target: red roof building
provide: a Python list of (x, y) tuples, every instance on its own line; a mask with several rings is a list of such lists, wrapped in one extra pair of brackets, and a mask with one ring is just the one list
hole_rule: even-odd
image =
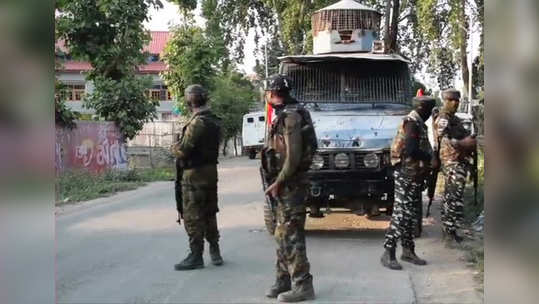
[[(145, 74), (158, 74), (166, 69), (166, 64), (160, 59), (170, 35), (168, 31), (151, 31), (151, 40), (148, 45), (144, 47), (143, 51), (147, 52), (151, 55), (147, 64), (138, 67), (140, 73)], [(59, 71), (67, 73), (78, 73), (92, 69), (90, 63), (81, 61), (71, 60), (67, 60), (62, 62), (62, 66)], [(58, 41), (55, 47), (63, 53), (67, 54), (70, 52), (65, 45), (64, 41)]]
[[(174, 106), (173, 97), (159, 74), (166, 70), (166, 65), (162, 60), (162, 54), (170, 36), (168, 31), (153, 31), (151, 34), (151, 41), (144, 47), (143, 51), (149, 53), (148, 57), (145, 64), (138, 67), (138, 74), (151, 76), (153, 82), (152, 86), (147, 91), (148, 97), (160, 102), (157, 108), (158, 120), (171, 120), (176, 118), (178, 114), (174, 112)], [(93, 91), (93, 85), (87, 81), (83, 72), (88, 71), (92, 68), (89, 62), (73, 60), (69, 59), (69, 50), (65, 45), (64, 41), (58, 41), (55, 46), (59, 56), (68, 59), (61, 59), (62, 63), (56, 72), (57, 79), (65, 85), (64, 93), (67, 104), (71, 109), (84, 114), (93, 114), (95, 111), (85, 108), (82, 101), (85, 94)]]

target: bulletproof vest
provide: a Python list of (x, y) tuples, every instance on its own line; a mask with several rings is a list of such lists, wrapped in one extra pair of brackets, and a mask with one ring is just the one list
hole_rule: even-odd
[[(210, 111), (205, 111), (200, 113), (192, 120), (188, 124), (193, 123), (198, 119), (203, 121), (203, 135), (200, 137), (203, 139), (195, 144), (195, 150), (191, 157), (184, 161), (184, 168), (187, 169), (194, 168), (209, 164), (217, 164), (218, 162), (219, 145), (221, 140), (221, 134), (220, 119)], [(184, 132), (187, 127), (188, 125), (184, 126)]]
[[(277, 115), (276, 120), (272, 126), (270, 133), (270, 138), (274, 138), (274, 136), (283, 136), (285, 125), (284, 125), (286, 117), (291, 113), (298, 113), (301, 117), (302, 152), (301, 160), (298, 171), (305, 172), (309, 170), (312, 163), (313, 157), (317, 150), (318, 146), (316, 135), (310, 114), (303, 106), (297, 103), (296, 103), (286, 105), (284, 109), (279, 113)], [(276, 166), (279, 168), (272, 168), (277, 172), (281, 170), (282, 162), (275, 162), (274, 167)], [(283, 151), (275, 151), (278, 152), (285, 151), (284, 142), (282, 147), (277, 149)]]
[(392, 165), (401, 164), (402, 167), (415, 172), (426, 169), (427, 165), (422, 161), (413, 159), (410, 157), (402, 160), (402, 152), (405, 146), (405, 123), (413, 123), (417, 125), (420, 131), (419, 142), (420, 150), (427, 152), (432, 153), (432, 148), (428, 139), (428, 130), (426, 126), (418, 116), (418, 113), (412, 112), (404, 118), (399, 127), (397, 134), (393, 140), (391, 148), (391, 161)]

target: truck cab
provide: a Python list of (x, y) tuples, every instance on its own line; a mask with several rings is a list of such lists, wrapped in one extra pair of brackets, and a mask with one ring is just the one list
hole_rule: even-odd
[(410, 103), (412, 96), (410, 74), (407, 60), (397, 55), (362, 53), (356, 54), (337, 53), (321, 55), (291, 56), (281, 58), (281, 73), (290, 77), (295, 85), (291, 94), (311, 112), (319, 147), (308, 175), (311, 186), (307, 202), (312, 216), (322, 216), (320, 209), (328, 213), (333, 208), (345, 209), (359, 215), (378, 215), (382, 211), (388, 213), (392, 212), (394, 187), (392, 167), (390, 161), (390, 149), (391, 143), (403, 118), (411, 109)]

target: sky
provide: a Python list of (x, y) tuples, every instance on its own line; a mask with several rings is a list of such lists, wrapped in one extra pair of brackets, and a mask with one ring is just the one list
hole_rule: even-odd
[[(181, 21), (180, 14), (178, 11), (178, 6), (167, 1), (162, 0), (164, 7), (158, 10), (152, 8), (150, 11), (150, 21), (145, 23), (146, 28), (153, 31), (168, 31), (171, 26), (179, 24)], [(252, 55), (254, 51), (255, 47), (253, 36), (252, 34), (246, 39), (245, 52), (245, 58), (243, 63), (238, 68), (248, 75), (254, 73), (253, 69), (256, 63), (255, 64), (256, 57)], [(204, 25), (205, 21), (199, 16), (199, 12), (195, 11), (195, 20), (198, 25)]]

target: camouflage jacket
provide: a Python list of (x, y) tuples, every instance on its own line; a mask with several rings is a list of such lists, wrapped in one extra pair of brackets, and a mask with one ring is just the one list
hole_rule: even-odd
[(310, 168), (313, 156), (316, 151), (316, 138), (312, 121), (309, 112), (296, 102), (288, 105), (279, 113), (273, 122), (271, 128), (264, 152), (275, 151), (275, 160), (271, 166), (270, 171), (275, 172), (276, 176), (275, 181), (279, 183), (304, 182), (305, 176), (305, 172)]
[(464, 154), (451, 144), (451, 139), (460, 140), (469, 135), (469, 131), (465, 129), (460, 119), (454, 114), (442, 109), (438, 115), (432, 119), (434, 119), (433, 131), (435, 146), (439, 150), (439, 154), (442, 165), (447, 165), (453, 163), (459, 162), (464, 160)]
[(181, 161), (183, 169), (182, 185), (189, 185), (197, 187), (217, 187), (217, 169), (219, 145), (221, 140), (221, 132), (220, 119), (208, 109), (193, 114), (183, 128), (182, 135), (179, 142), (173, 145), (172, 150), (173, 154)]
[[(391, 161), (392, 165), (401, 164), (401, 168), (409, 174), (416, 175), (421, 175), (430, 169), (430, 158), (432, 155), (432, 148), (428, 139), (428, 130), (423, 120), (416, 111), (412, 111), (404, 118), (400, 125), (396, 135), (393, 140), (391, 147)], [(418, 137), (419, 150), (422, 154), (429, 155), (428, 159), (423, 159), (425, 160), (414, 158), (405, 151), (407, 136), (411, 136), (410, 134), (406, 134), (405, 125), (409, 123), (415, 124), (419, 132), (416, 136)]]

